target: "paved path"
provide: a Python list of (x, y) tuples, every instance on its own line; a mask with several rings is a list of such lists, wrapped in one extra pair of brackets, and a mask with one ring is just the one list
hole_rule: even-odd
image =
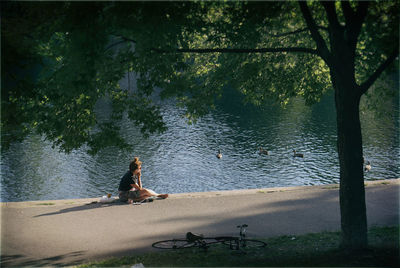
[[(93, 199), (1, 203), (1, 266), (27, 266), (72, 265), (113, 256), (127, 255), (152, 250), (151, 244), (157, 240), (182, 237), (188, 231), (210, 235), (230, 235), (237, 234), (236, 225), (245, 223), (249, 225), (248, 236), (267, 237), (287, 234), (292, 235), (324, 231), (336, 231), (340, 229), (338, 185), (320, 186), (279, 188), (201, 193), (173, 194), (170, 198), (140, 205), (129, 205), (120, 203), (110, 204), (89, 204)], [(400, 179), (395, 180), (369, 182), (366, 187), (368, 225), (399, 225), (399, 193)]]

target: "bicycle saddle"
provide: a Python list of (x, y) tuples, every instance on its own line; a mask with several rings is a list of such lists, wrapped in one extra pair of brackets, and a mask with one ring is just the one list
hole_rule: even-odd
[(202, 235), (193, 234), (192, 232), (188, 232), (186, 235), (186, 239), (191, 242), (192, 242), (199, 240), (204, 238), (203, 237)]

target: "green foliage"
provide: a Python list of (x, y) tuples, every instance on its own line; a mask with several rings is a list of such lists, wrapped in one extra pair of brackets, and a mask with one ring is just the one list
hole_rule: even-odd
[[(8, 2), (2, 6), (2, 100), (1, 130), (2, 148), (32, 132), (42, 134), (61, 150), (68, 152), (88, 144), (92, 153), (106, 146), (115, 146), (129, 150), (129, 143), (121, 137), (120, 121), (128, 120), (140, 128), (144, 136), (164, 131), (165, 127), (160, 110), (154, 102), (155, 96), (159, 94), (162, 98), (175, 98), (178, 105), (185, 107), (188, 123), (211, 110), (227, 85), (245, 94), (245, 101), (258, 105), (268, 103), (273, 100), (285, 106), (293, 96), (302, 96), (308, 104), (316, 103), (326, 91), (332, 89), (330, 70), (323, 60), (315, 54), (286, 52), (286, 48), (300, 48), (315, 49), (316, 45), (312, 38), (301, 13), (297, 2), (212, 1), (182, 2)], [(369, 11), (358, 40), (355, 64), (355, 76), (358, 83), (365, 81), (398, 43), (398, 3), (394, 1), (379, 1), (370, 3)], [(320, 3), (314, 1), (308, 3), (319, 32), (328, 45), (331, 41), (327, 29), (329, 23), (324, 9)], [(278, 49), (273, 53), (195, 53), (189, 51), (196, 49), (233, 49), (250, 49), (271, 48)], [(107, 97), (111, 102), (112, 111), (108, 117), (100, 120), (96, 110), (96, 102)], [(131, 88), (120, 83), (128, 72), (136, 77), (136, 88)], [(341, 4), (337, 2), (336, 7), (339, 21), (344, 25), (345, 19)], [(383, 94), (389, 88), (381, 83), (371, 95)]]
[(100, 262), (96, 262), (79, 266), (80, 267), (114, 267), (131, 266), (135, 264), (141, 263), (146, 267), (222, 267), (324, 267), (332, 266), (339, 267), (349, 266), (354, 267), (373, 267), (377, 266), (382, 267), (394, 267), (398, 265), (400, 261), (399, 256), (399, 228), (398, 227), (377, 227), (371, 228), (369, 232), (370, 248), (367, 250), (359, 252), (350, 252), (338, 249), (340, 238), (340, 232), (326, 232), (295, 236), (286, 236), (274, 237), (266, 239), (267, 244), (266, 248), (252, 250), (245, 253), (236, 252), (228, 249), (226, 246), (212, 246), (206, 252), (197, 248), (163, 252), (162, 251), (105, 260)]
[[(360, 82), (364, 81), (371, 75), (382, 60), (385, 60), (394, 49), (394, 48), (399, 46), (399, 3), (396, 1), (381, 1), (377, 2), (370, 2), (369, 11), (367, 16), (357, 44), (356, 59), (355, 65), (356, 67), (356, 80)], [(391, 66), (391, 72), (398, 69), (398, 63)], [(381, 81), (385, 81), (387, 77), (383, 75)]]

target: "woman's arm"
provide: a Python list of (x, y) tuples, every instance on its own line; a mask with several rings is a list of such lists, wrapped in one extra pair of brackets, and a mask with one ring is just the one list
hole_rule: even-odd
[(138, 173), (137, 176), (137, 180), (135, 180), (132, 176), (132, 180), (133, 184), (129, 184), (132, 185), (130, 186), (136, 189), (137, 190), (142, 190), (140, 176), (141, 178), (141, 173)]
[(138, 182), (139, 190), (143, 189), (142, 188), (141, 177), (141, 173), (139, 173), (138, 176)]
[(141, 190), (141, 187), (139, 185), (135, 183), (136, 184), (131, 184), (131, 186), (137, 190)]

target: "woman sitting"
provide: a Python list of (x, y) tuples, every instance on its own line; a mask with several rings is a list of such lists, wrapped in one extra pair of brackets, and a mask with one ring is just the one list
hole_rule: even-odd
[(118, 189), (119, 191), (119, 197), (120, 201), (130, 203), (135, 202), (139, 202), (149, 197), (155, 196), (164, 199), (168, 197), (168, 194), (158, 194), (153, 191), (149, 189), (142, 188), (141, 175), (141, 166), (142, 162), (136, 156), (133, 161), (132, 160), (129, 166), (129, 169), (121, 179), (120, 184)]

